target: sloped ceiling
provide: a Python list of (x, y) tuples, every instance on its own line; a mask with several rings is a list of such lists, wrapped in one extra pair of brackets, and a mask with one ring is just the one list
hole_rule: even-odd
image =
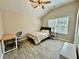
[(53, 9), (62, 5), (75, 1), (76, 0), (50, 0), (52, 3), (45, 5), (45, 9), (42, 9), (40, 5), (39, 7), (35, 9), (29, 4), (29, 0), (0, 0), (0, 9), (5, 10), (18, 12), (26, 14), (26, 15), (40, 18), (46, 14), (50, 9)]

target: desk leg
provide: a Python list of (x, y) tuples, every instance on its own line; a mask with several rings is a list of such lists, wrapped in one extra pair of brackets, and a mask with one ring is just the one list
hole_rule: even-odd
[(16, 37), (15, 41), (16, 47), (17, 50), (18, 48), (17, 37)]
[(2, 51), (4, 55), (5, 53), (5, 47), (4, 40), (2, 40)]

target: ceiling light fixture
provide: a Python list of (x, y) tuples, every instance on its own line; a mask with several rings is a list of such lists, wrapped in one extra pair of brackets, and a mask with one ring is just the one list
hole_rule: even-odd
[(44, 4), (48, 4), (52, 2), (51, 1), (47, 1), (41, 0), (28, 0), (30, 1), (32, 6), (34, 7), (32, 8), (38, 8), (36, 7), (40, 6), (43, 8), (41, 9), (45, 9)]

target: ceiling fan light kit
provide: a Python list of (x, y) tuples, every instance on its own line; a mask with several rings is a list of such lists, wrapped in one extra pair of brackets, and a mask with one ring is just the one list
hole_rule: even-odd
[(48, 4), (52, 2), (51, 1), (47, 1), (39, 0), (29, 0), (29, 3), (30, 1), (33, 8), (38, 8), (36, 7), (40, 6), (43, 8), (41, 9), (45, 9), (44, 4)]

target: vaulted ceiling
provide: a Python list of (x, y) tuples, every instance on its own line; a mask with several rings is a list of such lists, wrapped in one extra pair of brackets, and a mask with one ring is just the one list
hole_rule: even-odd
[(76, 0), (48, 0), (52, 2), (50, 4), (46, 4), (45, 7), (45, 9), (42, 9), (41, 6), (37, 7), (38, 8), (34, 8), (29, 4), (29, 0), (0, 0), (0, 9), (5, 10), (18, 12), (26, 14), (26, 15), (40, 18), (46, 14), (46, 13), (52, 9), (56, 8), (65, 4), (75, 1)]

